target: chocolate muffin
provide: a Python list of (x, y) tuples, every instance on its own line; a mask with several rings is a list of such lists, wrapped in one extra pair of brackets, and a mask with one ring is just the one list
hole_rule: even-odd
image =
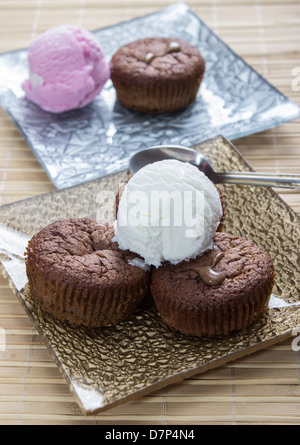
[(195, 100), (201, 82), (205, 71), (205, 62), (198, 49), (186, 41), (176, 38), (153, 37), (137, 40), (121, 47), (113, 56), (111, 62), (111, 79), (116, 90), (118, 100), (127, 107), (136, 111), (154, 114), (177, 111), (182, 109)]
[(164, 265), (152, 272), (151, 290), (154, 301), (163, 320), (172, 330), (177, 330), (184, 334), (199, 336), (207, 336), (226, 335), (236, 330), (243, 329), (257, 322), (266, 311), (274, 283), (275, 275), (273, 263), (269, 255), (252, 242), (227, 233), (216, 233), (215, 240), (215, 248), (191, 261), (184, 261), (176, 265)]
[(26, 269), (32, 298), (44, 309), (59, 319), (66, 320), (74, 324), (95, 327), (118, 323), (128, 317), (135, 312), (139, 304), (148, 293), (150, 282), (150, 272), (129, 263), (138, 256), (128, 251), (121, 251), (112, 240), (114, 234), (113, 225), (109, 223), (99, 224), (95, 221), (87, 218), (80, 219), (69, 219), (52, 223), (33, 236), (28, 245), (26, 256)]

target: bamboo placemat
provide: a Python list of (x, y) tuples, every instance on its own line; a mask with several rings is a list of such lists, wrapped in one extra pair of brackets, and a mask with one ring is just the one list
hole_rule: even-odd
[[(292, 338), (239, 360), (155, 392), (136, 401), (130, 402), (92, 417), (84, 417), (40, 337), (9, 287), (7, 281), (0, 277), (0, 341), (5, 339), (5, 348), (0, 346), (0, 424), (102, 424), (106, 425), (139, 424), (167, 425), (172, 424), (300, 424), (300, 353), (292, 349)], [(226, 43), (283, 93), (300, 105), (300, 37), (299, 33), (300, 15), (300, 5), (298, 0), (292, 0), (287, 3), (280, 0), (192, 0), (186, 2)], [(79, 0), (75, 2), (70, 0), (2, 0), (0, 8), (0, 52), (26, 47), (41, 32), (53, 26), (65, 23), (74, 23), (91, 30), (113, 24), (159, 10), (175, 2), (155, 0), (150, 2), (138, 0), (122, 1)], [(53, 190), (53, 186), (16, 127), (4, 112), (0, 109), (0, 203), (4, 204)], [(259, 171), (288, 172), (300, 173), (300, 129), (298, 120), (267, 131), (233, 141), (237, 147), (255, 169)], [(300, 213), (300, 194), (292, 191), (281, 191), (280, 195), (296, 212)]]

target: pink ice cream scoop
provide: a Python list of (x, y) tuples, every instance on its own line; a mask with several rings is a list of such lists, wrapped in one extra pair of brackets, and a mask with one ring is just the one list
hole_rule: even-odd
[(22, 85), (28, 99), (35, 103), (45, 110), (57, 113), (82, 107), (91, 102), (104, 86), (110, 75), (109, 66), (105, 59), (105, 55), (94, 36), (88, 31), (72, 25), (63, 25), (51, 29), (40, 35), (32, 44), (29, 49), (28, 60), (30, 76)]

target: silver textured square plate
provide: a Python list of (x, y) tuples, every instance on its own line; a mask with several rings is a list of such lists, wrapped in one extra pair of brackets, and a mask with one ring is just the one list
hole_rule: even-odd
[[(28, 288), (24, 260), (24, 251), (31, 236), (52, 221), (73, 217), (96, 217), (108, 192), (116, 193), (119, 187), (128, 177), (128, 171), (124, 171), (62, 190), (42, 195), (0, 207), (0, 266), (26, 311), (33, 321), (83, 410), (88, 414), (107, 409), (193, 375), (221, 365), (291, 336), (300, 325), (300, 276), (299, 263), (300, 225), (299, 216), (270, 188), (232, 185), (224, 185), (222, 189), (226, 211), (224, 230), (254, 241), (268, 252), (273, 258), (277, 276), (268, 312), (258, 323), (248, 329), (224, 337), (198, 338), (172, 332), (164, 324), (153, 306), (145, 307), (127, 320), (114, 326), (89, 330), (73, 326), (69, 323), (58, 321), (35, 305)], [(194, 146), (206, 156), (217, 170), (250, 170), (249, 166), (233, 146), (221, 137)]]
[(159, 116), (146, 115), (130, 111), (118, 103), (112, 83), (108, 81), (103, 91), (92, 103), (84, 108), (57, 115), (43, 111), (25, 99), (20, 85), (27, 76), (27, 49), (7, 53), (0, 55), (0, 105), (7, 111), (21, 131), (35, 155), (54, 184), (58, 189), (77, 184), (119, 171), (127, 167), (130, 156), (135, 152), (148, 146), (167, 143), (178, 144), (189, 146), (220, 134), (222, 134), (230, 140), (277, 126), (300, 116), (300, 108), (271, 85), (236, 54), (201, 21), (189, 8), (185, 3), (178, 3), (158, 12), (110, 27), (93, 32), (106, 53), (108, 61), (119, 47), (135, 39), (153, 36), (168, 36), (181, 38), (198, 47), (206, 61), (206, 74), (195, 102), (181, 112)]

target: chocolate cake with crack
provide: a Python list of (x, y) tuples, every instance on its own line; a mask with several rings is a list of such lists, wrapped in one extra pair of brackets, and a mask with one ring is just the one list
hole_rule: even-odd
[(33, 236), (28, 245), (26, 256), (26, 269), (32, 298), (45, 310), (49, 312), (58, 319), (67, 320), (74, 324), (95, 327), (118, 323), (133, 314), (149, 291), (150, 277), (150, 272), (129, 263), (138, 256), (128, 251), (123, 251), (118, 248), (117, 243), (111, 242), (114, 235), (113, 225), (107, 222), (100, 224), (94, 220), (86, 218), (79, 219), (69, 219), (52, 223)]
[(151, 292), (161, 317), (172, 330), (177, 330), (184, 334), (188, 334), (196, 336), (215, 336), (221, 334), (226, 335), (236, 330), (243, 329), (257, 322), (266, 313), (275, 278), (273, 262), (269, 255), (254, 243), (228, 233), (217, 232), (215, 236), (215, 248), (190, 261), (183, 261), (176, 265), (166, 264), (152, 271)]
[(115, 88), (118, 100), (127, 107), (140, 112), (156, 114), (181, 110), (195, 100), (199, 88), (205, 72), (205, 62), (198, 48), (179, 38), (152, 37), (138, 40), (123, 46), (113, 55), (110, 66), (111, 70), (111, 79)]

